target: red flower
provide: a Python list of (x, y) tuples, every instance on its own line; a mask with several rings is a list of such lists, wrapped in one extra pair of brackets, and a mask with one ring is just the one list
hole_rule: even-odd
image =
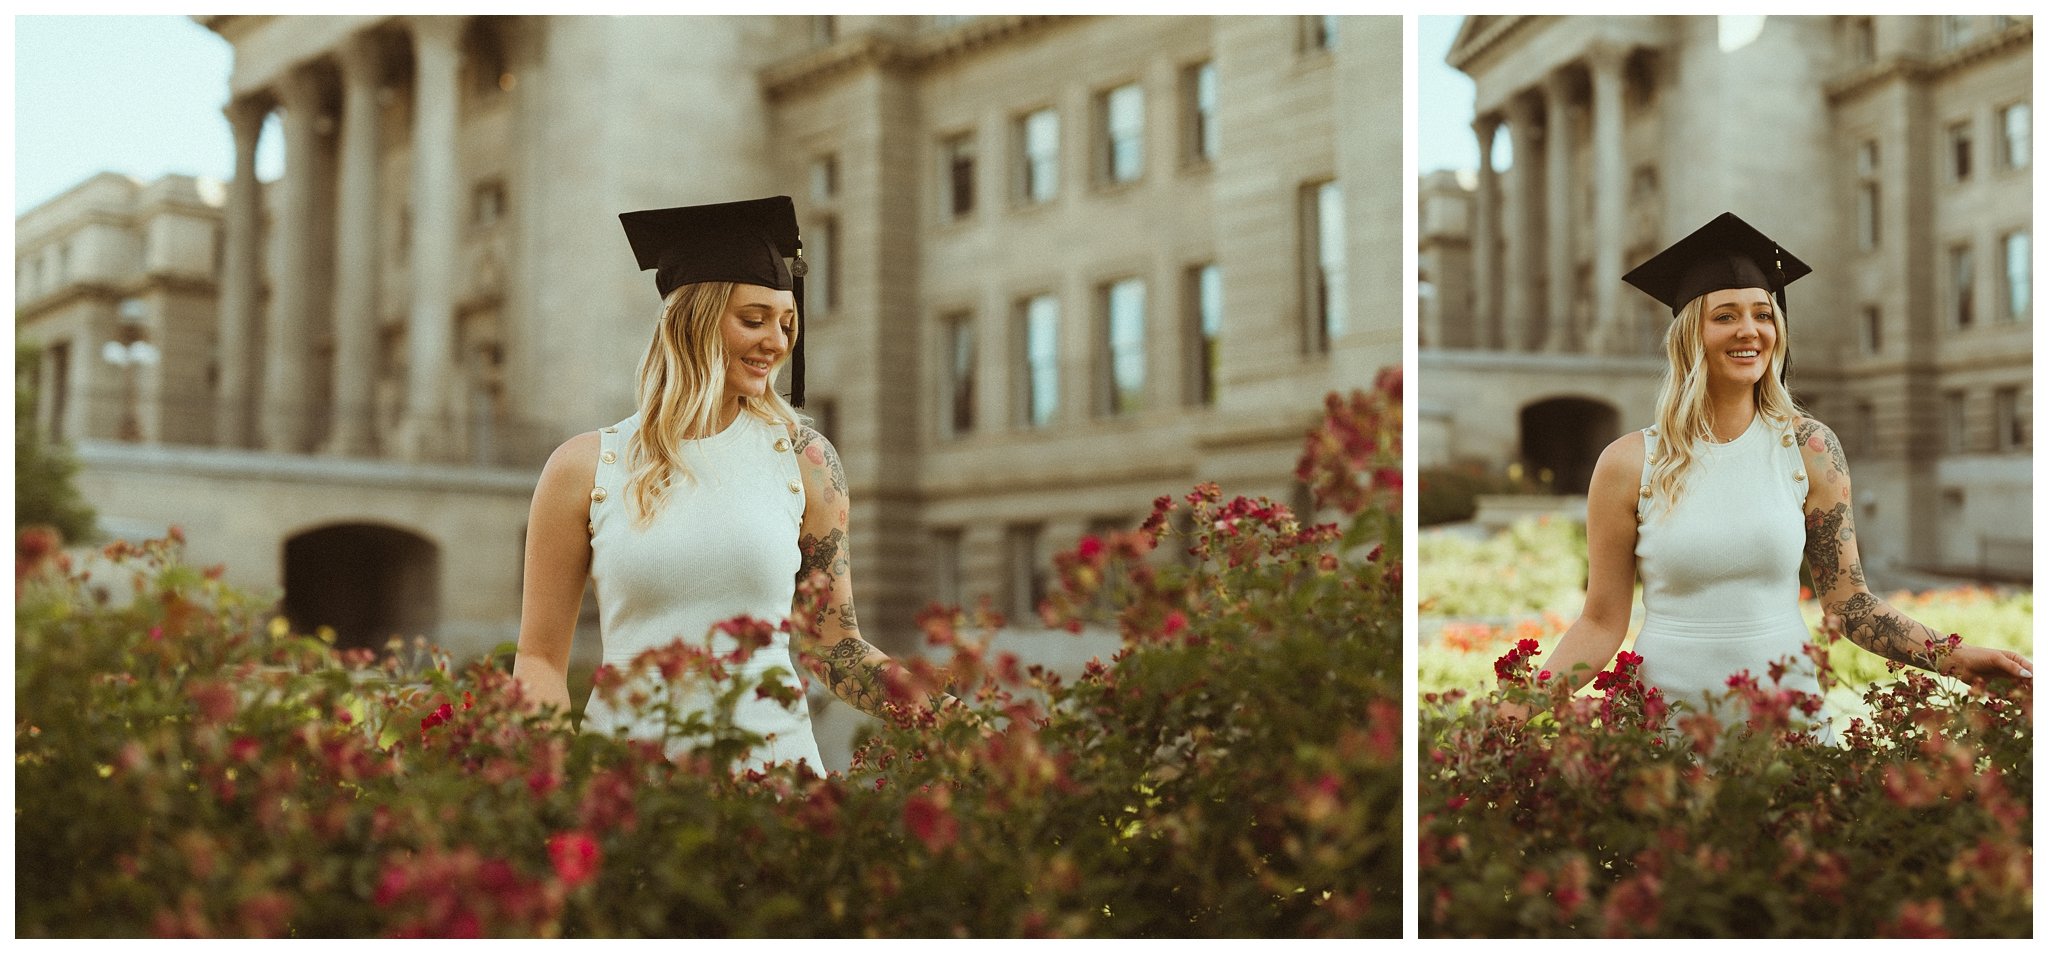
[(550, 858), (557, 876), (566, 887), (574, 888), (588, 881), (596, 875), (602, 857), (598, 843), (583, 831), (557, 833), (549, 839), (547, 845)]
[(1163, 623), (1163, 631), (1166, 636), (1175, 636), (1186, 629), (1188, 622), (1186, 615), (1178, 610), (1172, 610), (1166, 616)]
[(1104, 550), (1103, 540), (1092, 534), (1081, 537), (1078, 546), (1078, 554), (1081, 560), (1092, 565), (1098, 561)]
[(904, 821), (906, 829), (931, 851), (942, 851), (957, 839), (958, 831), (957, 822), (945, 806), (943, 793), (938, 799), (929, 798), (922, 794), (915, 794), (907, 800), (904, 807)]
[(454, 716), (454, 710), (451, 704), (444, 703), (420, 721), (423, 735), (427, 730), (447, 722)]

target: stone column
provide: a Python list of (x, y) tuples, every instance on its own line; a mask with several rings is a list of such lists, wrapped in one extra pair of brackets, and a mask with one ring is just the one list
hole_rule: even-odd
[(1589, 350), (1608, 353), (1633, 351), (1620, 312), (1625, 223), (1625, 196), (1629, 178), (1625, 163), (1623, 132), (1623, 50), (1602, 44), (1589, 50), (1586, 58), (1591, 78), (1591, 101), (1593, 161), (1592, 170), (1594, 237), (1592, 270), (1594, 327)]
[(1546, 300), (1546, 333), (1543, 350), (1555, 352), (1572, 350), (1578, 343), (1572, 319), (1576, 288), (1572, 237), (1571, 106), (1569, 73), (1562, 68), (1548, 76), (1544, 84), (1546, 123), (1544, 134), (1546, 195), (1544, 205)]
[(1536, 278), (1541, 260), (1542, 240), (1533, 209), (1537, 200), (1540, 137), (1535, 127), (1534, 104), (1529, 94), (1517, 94), (1506, 102), (1513, 157), (1510, 173), (1514, 196), (1506, 205), (1503, 251), (1506, 260), (1501, 321), (1503, 351), (1525, 351), (1531, 346), (1533, 317), (1537, 307)]
[(304, 453), (311, 409), (308, 386), (310, 339), (318, 324), (314, 311), (322, 304), (314, 298), (314, 255), (323, 244), (317, 238), (319, 184), (314, 180), (320, 165), (315, 155), (320, 146), (317, 118), (321, 103), (319, 83), (310, 70), (302, 67), (285, 74), (279, 85), (286, 142), (286, 168), (273, 214), (273, 229), (279, 248), (279, 273), (272, 277), (272, 307), (265, 336), (266, 352), (261, 403), (262, 449), (285, 453)]
[(410, 262), (412, 303), (407, 331), (409, 362), (404, 411), (397, 437), (397, 454), (407, 460), (444, 459), (452, 456), (445, 450), (460, 441), (452, 411), (454, 379), (455, 288), (460, 237), (458, 212), (461, 188), (457, 151), (459, 45), (466, 18), (458, 16), (419, 16), (409, 20), (415, 51), (413, 151)]
[(371, 453), (372, 388), (375, 374), (376, 320), (375, 312), (379, 141), (378, 80), (381, 65), (372, 36), (360, 33), (343, 43), (339, 51), (343, 89), (335, 286), (333, 304), (335, 344), (331, 403), (334, 427), (324, 450), (335, 455), (359, 456)]
[(1500, 120), (1496, 113), (1476, 117), (1472, 125), (1477, 136), (1480, 156), (1472, 233), (1472, 247), (1474, 272), (1472, 324), (1476, 348), (1498, 348), (1501, 342), (1499, 328), (1500, 313), (1498, 296), (1499, 280), (1497, 254), (1497, 179), (1492, 161), (1493, 147)]
[(262, 127), (270, 109), (267, 103), (244, 97), (230, 102), (224, 110), (235, 138), (235, 172), (226, 208), (219, 319), (217, 332), (219, 371), (214, 427), (215, 441), (219, 446), (237, 448), (251, 446), (250, 387), (254, 377), (252, 339), (256, 326), (261, 263), (260, 242), (262, 194), (255, 167), (255, 156)]

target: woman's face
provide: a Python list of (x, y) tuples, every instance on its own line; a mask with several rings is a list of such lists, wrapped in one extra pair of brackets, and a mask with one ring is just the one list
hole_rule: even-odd
[(792, 292), (748, 284), (737, 284), (731, 293), (721, 323), (726, 354), (726, 397), (763, 398), (768, 390), (771, 372), (787, 355), (795, 328), (794, 296)]
[(1777, 313), (1775, 304), (1768, 292), (1758, 287), (1709, 292), (1704, 297), (1702, 339), (1704, 347), (1704, 365), (1710, 387), (1719, 385), (1754, 386), (1768, 374), (1778, 339)]

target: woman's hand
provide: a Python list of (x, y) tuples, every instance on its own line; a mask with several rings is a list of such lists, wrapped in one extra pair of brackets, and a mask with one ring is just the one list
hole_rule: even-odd
[(1964, 644), (1952, 650), (1943, 661), (1940, 667), (1941, 673), (1974, 683), (1994, 679), (2032, 679), (2031, 661), (2017, 652)]

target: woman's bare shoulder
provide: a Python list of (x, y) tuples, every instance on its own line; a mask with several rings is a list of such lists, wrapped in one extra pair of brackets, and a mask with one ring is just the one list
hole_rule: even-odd
[(1596, 470), (1606, 468), (1639, 469), (1644, 461), (1646, 441), (1642, 430), (1633, 430), (1623, 434), (1612, 441), (1603, 449), (1596, 464)]
[(587, 490), (594, 483), (601, 444), (600, 432), (592, 430), (574, 436), (566, 440), (552, 452), (543, 469), (539, 485), (544, 489), (558, 488)]

